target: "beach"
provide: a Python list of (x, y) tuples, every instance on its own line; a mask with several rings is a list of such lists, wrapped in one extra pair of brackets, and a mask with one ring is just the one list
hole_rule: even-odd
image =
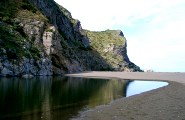
[(153, 72), (147, 72), (149, 73), (141, 72), (83, 72), (85, 73), (72, 74), (68, 74), (65, 76), (80, 77), (105, 78), (115, 78), (124, 79), (145, 80), (149, 80), (164, 81), (169, 83), (169, 85), (164, 87), (146, 92), (136, 95), (125, 98), (122, 98), (114, 101), (107, 105), (105, 105), (99, 106), (95, 108), (82, 113), (81, 113), (79, 117), (73, 119), (80, 120), (185, 120), (185, 73), (181, 73), (177, 72), (175, 73)]

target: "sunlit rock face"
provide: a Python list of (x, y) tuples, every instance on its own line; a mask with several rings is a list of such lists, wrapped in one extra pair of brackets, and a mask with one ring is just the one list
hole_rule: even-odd
[(13, 0), (6, 1), (2, 0), (4, 1), (0, 1), (0, 8), (2, 11), (0, 14), (0, 76), (19, 76), (26, 75), (24, 76), (35, 75), (62, 75), (66, 73), (71, 73), (85, 71), (103, 71), (101, 70), (108, 71), (112, 70), (123, 71), (140, 71), (140, 68), (130, 61), (127, 54), (127, 48), (126, 50), (127, 43), (122, 31), (118, 30), (110, 30), (99, 32), (93, 32), (82, 29), (81, 25), (79, 20), (73, 19), (70, 12), (63, 7), (59, 5), (52, 0), (18, 0), (16, 5)]
[(97, 31), (90, 31), (86, 30), (87, 36), (89, 37), (92, 47), (97, 50), (102, 57), (111, 65), (113, 70), (122, 71), (132, 72), (135, 71), (141, 71), (139, 67), (130, 61), (128, 56), (127, 53), (127, 41), (123, 34), (123, 32), (119, 30), (115, 30)]
[(29, 0), (30, 2), (31, 3), (39, 9), (50, 21), (63, 35), (64, 39), (70, 41), (78, 41), (82, 43), (85, 47), (89, 47), (89, 41), (88, 37), (84, 34), (81, 26), (80, 21), (76, 20), (72, 18), (70, 12), (69, 12), (64, 8), (63, 7), (58, 5), (52, 0), (48, 0), (47, 2), (44, 0)]

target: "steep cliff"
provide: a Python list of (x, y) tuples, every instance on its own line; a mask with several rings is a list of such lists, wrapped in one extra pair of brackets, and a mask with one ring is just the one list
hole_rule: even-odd
[(140, 71), (140, 68), (130, 61), (127, 54), (127, 41), (125, 37), (124, 36), (123, 32), (119, 30), (108, 30), (99, 32), (95, 31), (90, 31), (86, 30), (86, 32), (90, 40), (91, 45), (93, 49), (97, 50), (97, 51), (100, 55), (101, 56), (106, 60), (106, 62), (110, 64), (114, 70), (121, 71)]
[(0, 72), (0, 76), (11, 76), (34, 75), (50, 75), (70, 73), (91, 70), (107, 70), (138, 71), (141, 69), (131, 62), (128, 57), (126, 51), (126, 40), (123, 35), (122, 31), (111, 31), (111, 30), (100, 32), (92, 32), (82, 29), (80, 21), (73, 19), (69, 11), (68, 11), (63, 7), (59, 5), (52, 0), (16, 0), (16, 5), (14, 0), (2, 0), (0, 3)]

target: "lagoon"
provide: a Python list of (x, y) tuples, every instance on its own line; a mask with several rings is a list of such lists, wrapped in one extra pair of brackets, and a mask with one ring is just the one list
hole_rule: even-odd
[(28, 120), (32, 119), (37, 120), (43, 119), (56, 120), (69, 120), (67, 119), (78, 117), (80, 113), (96, 107), (101, 105), (105, 105), (117, 99), (137, 94), (164, 86), (169, 84), (165, 82), (153, 81), (129, 80), (113, 79), (81, 78), (69, 77), (36, 77), (27, 79), (19, 78), (0, 78), (0, 119), (15, 120), (19, 120), (21, 119)]

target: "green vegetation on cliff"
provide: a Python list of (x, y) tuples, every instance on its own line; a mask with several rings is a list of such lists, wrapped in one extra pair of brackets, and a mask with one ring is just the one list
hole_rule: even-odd
[(126, 40), (123, 34), (120, 30), (115, 30), (97, 31), (90, 31), (86, 30), (86, 32), (90, 40), (90, 44), (92, 48), (93, 49), (99, 52), (99, 53), (109, 64), (113, 66), (113, 68), (114, 68), (118, 69), (120, 65), (121, 67), (125, 61), (124, 62), (123, 55), (125, 54), (121, 52), (125, 52), (127, 51), (123, 51), (126, 46)]
[(7, 55), (8, 59), (15, 59), (19, 60), (23, 58), (23, 57), (30, 58), (39, 59), (40, 55), (39, 49), (38, 46), (34, 45), (32, 39), (29, 39), (28, 35), (25, 32), (21, 23), (20, 25), (20, 19), (21, 21), (32, 20), (38, 20), (42, 21), (47, 22), (47, 18), (42, 15), (37, 9), (26, 0), (3, 0), (1, 1), (0, 2), (0, 45), (1, 49), (0, 52), (0, 56), (5, 55)]
[(102, 47), (106, 47), (106, 45), (111, 44), (113, 44), (117, 46), (120, 46), (125, 47), (123, 46), (126, 40), (124, 37), (124, 36), (121, 35), (122, 32), (118, 30), (114, 30), (98, 31), (90, 31), (86, 30), (88, 37), (90, 38), (91, 44), (94, 48), (98, 48), (100, 51)]
[[(32, 44), (30, 44), (29, 48), (27, 45), (28, 41), (28, 37), (27, 36), (22, 30), (22, 28), (20, 28), (13, 26), (5, 24), (0, 22), (0, 49), (0, 56), (5, 55), (7, 55), (8, 59), (21, 59), (23, 57), (32, 58), (30, 57), (37, 58), (38, 60), (39, 54), (39, 50)], [(18, 31), (15, 30), (19, 29), (18, 30)]]
[(13, 30), (13, 27), (6, 25), (2, 25), (4, 24), (0, 23), (0, 48), (2, 48), (4, 49), (1, 49), (0, 54), (1, 55), (5, 54), (7, 51), (7, 54), (8, 58), (13, 59), (14, 57), (14, 59), (21, 56), (25, 55), (25, 50), (23, 49), (24, 39), (19, 33)]
[(25, 32), (23, 28), (23, 25), (19, 22), (22, 21), (26, 21), (30, 20), (34, 21), (35, 20), (42, 21), (46, 23), (48, 22), (47, 18), (41, 14), (41, 13), (37, 8), (32, 5), (26, 0), (4, 0), (0, 1), (0, 41), (1, 51), (1, 55), (3, 54), (2, 50), (3, 49), (6, 50), (8, 56), (15, 59), (22, 59), (20, 58), (25, 57), (29, 58), (32, 57), (38, 59), (40, 55), (39, 54), (39, 48), (36, 48), (39, 46), (34, 45), (33, 43), (34, 36), (31, 40)]
[(126, 47), (126, 40), (122, 32), (118, 30), (109, 30), (98, 32), (92, 32), (87, 30), (83, 30), (81, 26), (80, 21), (72, 18), (71, 14), (68, 10), (54, 2), (53, 0), (1, 0), (0, 3), (0, 72), (0, 76), (4, 76), (8, 75), (13, 76), (26, 74), (39, 75), (50, 75), (70, 73), (83, 71), (98, 70), (119, 70), (139, 71), (140, 69), (136, 65), (129, 61), (127, 54)]
[(11, 22), (11, 19), (16, 16), (19, 11), (24, 10), (28, 10), (34, 12), (32, 13), (36, 13), (37, 9), (30, 4), (29, 3), (27, 0), (1, 0), (0, 3), (0, 21), (7, 22)]

